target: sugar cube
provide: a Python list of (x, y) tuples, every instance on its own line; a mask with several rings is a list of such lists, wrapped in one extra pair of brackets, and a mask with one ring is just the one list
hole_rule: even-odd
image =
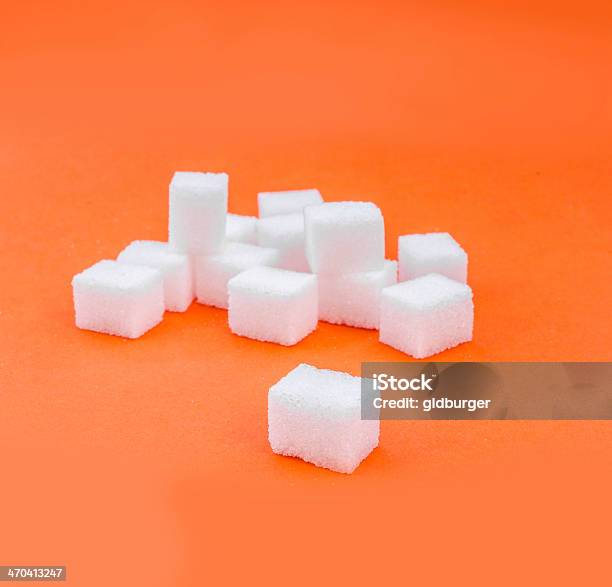
[(226, 240), (234, 242), (241, 242), (251, 244), (257, 244), (257, 218), (253, 216), (240, 215), (229, 213), (228, 212), (226, 220)]
[(323, 201), (322, 197), (317, 189), (305, 189), (300, 190), (269, 192), (262, 192), (258, 194), (258, 199), (259, 217), (262, 218), (282, 214), (301, 212), (305, 206), (319, 204)]
[(380, 209), (371, 202), (334, 202), (306, 207), (304, 211), (306, 254), (312, 272), (317, 274), (330, 273), (336, 274), (375, 271), (383, 270), (385, 247), (384, 222)]
[(431, 273), (437, 273), (463, 283), (467, 282), (467, 268), (468, 258), (466, 253), (449, 233), (427, 233), (425, 234), (413, 234), (400, 236), (398, 244), (399, 256), (399, 280), (403, 281)]
[(334, 274), (318, 274), (319, 294), (319, 319), (331, 323), (378, 330), (380, 317), (380, 297), (382, 289), (397, 283), (397, 261), (386, 260), (382, 270), (366, 272), (334, 275)]
[(130, 338), (138, 338), (161, 321), (164, 313), (164, 290), (162, 274), (159, 270), (139, 265), (126, 265), (113, 260), (103, 260), (74, 276), (72, 282), (76, 324), (80, 328)]
[(294, 271), (305, 272), (310, 271), (305, 252), (304, 237), (304, 217), (303, 212), (290, 214), (270, 216), (259, 220), (257, 230), (258, 245), (279, 249), (281, 257), (279, 267)]
[(261, 265), (274, 266), (278, 265), (280, 258), (279, 252), (275, 249), (261, 247), (244, 243), (227, 242), (221, 251), (215, 254), (195, 257), (196, 292), (197, 302), (204, 304), (224, 308), (228, 308), (228, 298), (227, 283), (231, 278), (248, 269)]
[(379, 340), (416, 358), (425, 358), (472, 339), (474, 309), (471, 288), (467, 285), (438, 274), (429, 274), (382, 289)]
[(192, 266), (188, 255), (170, 250), (168, 243), (156, 241), (133, 241), (117, 256), (117, 261), (124, 264), (141, 265), (159, 269), (162, 273), (164, 284), (164, 294), (166, 310), (184, 312), (194, 299), (194, 283)]
[(317, 279), (315, 275), (262, 266), (245, 271), (234, 277), (228, 282), (229, 302), (229, 324), (231, 331), (236, 334), (257, 340), (272, 342), (287, 346), (294, 345), (313, 331), (316, 327), (318, 319), (317, 314), (318, 308)]
[(380, 420), (361, 420), (361, 379), (342, 372), (316, 368), (302, 363), (270, 388), (268, 395), (268, 419), (269, 441), (273, 451), (283, 455), (297, 457), (321, 467), (344, 473), (352, 473), (378, 444)]
[(196, 254), (206, 254), (217, 252), (221, 247), (225, 238), (228, 191), (228, 175), (223, 173), (176, 172), (171, 182), (169, 192), (169, 242), (174, 250)]

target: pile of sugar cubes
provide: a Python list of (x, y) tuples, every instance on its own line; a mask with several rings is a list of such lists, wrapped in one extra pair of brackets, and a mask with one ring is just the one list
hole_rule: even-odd
[[(77, 327), (137, 339), (161, 321), (165, 311), (185, 312), (195, 298), (200, 303), (228, 310), (229, 329), (238, 336), (285, 345), (295, 345), (315, 330), (319, 321), (378, 330), (380, 341), (414, 357), (425, 358), (472, 339), (473, 321), (472, 292), (467, 281), (467, 254), (449, 233), (412, 234), (399, 237), (397, 261), (385, 259), (385, 235), (383, 214), (374, 203), (361, 201), (325, 202), (317, 189), (258, 193), (259, 218), (228, 213), (228, 177), (226, 173), (175, 172), (169, 188), (169, 233), (167, 242), (134, 240), (113, 260), (102, 260), (73, 277), (72, 284)], [(378, 443), (378, 423), (362, 422), (357, 411), (359, 378), (302, 364), (269, 390), (269, 439), (275, 452), (297, 456), (315, 464), (350, 473)]]

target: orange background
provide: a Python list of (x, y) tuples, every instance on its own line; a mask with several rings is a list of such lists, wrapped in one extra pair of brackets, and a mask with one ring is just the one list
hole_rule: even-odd
[(167, 184), (175, 169), (227, 170), (230, 174), (230, 209), (255, 215), (257, 191), (317, 186), (327, 199), (368, 198), (381, 205), (386, 220), (388, 257), (395, 257), (399, 233), (449, 230), (468, 251), (476, 306), (475, 341), (436, 356), (440, 360), (611, 360), (611, 287), (612, 13), (605, 2), (387, 1), (225, 2), (2, 2), (0, 17), (0, 224), (2, 236), (0, 314), (0, 564), (67, 564), (70, 584), (88, 586), (185, 586), (264, 582), (271, 584), (390, 582), (392, 577), (416, 584), (604, 584), (610, 580), (609, 551), (612, 432), (609, 422), (383, 422), (380, 447), (349, 477), (271, 454), (266, 437), (267, 388), (299, 362), (358, 373), (361, 360), (407, 360), (406, 356), (377, 342), (377, 333), (326, 325), (292, 349), (231, 336), (224, 311), (195, 305), (185, 314), (167, 314), (162, 324), (136, 342), (77, 330), (73, 323), (70, 277), (101, 258), (113, 258), (131, 239), (166, 238)]

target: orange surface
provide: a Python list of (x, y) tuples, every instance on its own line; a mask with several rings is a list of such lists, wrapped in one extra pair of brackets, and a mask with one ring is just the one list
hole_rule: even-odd
[(612, 432), (609, 422), (383, 422), (380, 448), (350, 477), (271, 454), (266, 437), (266, 388), (300, 362), (357, 373), (362, 360), (407, 360), (404, 355), (378, 343), (376, 333), (321, 324), (318, 331), (293, 349), (258, 343), (230, 335), (224, 311), (195, 305), (185, 314), (167, 314), (161, 325), (136, 342), (77, 330), (73, 323), (70, 276), (101, 258), (113, 257), (132, 238), (166, 238), (168, 180), (175, 169), (227, 170), (231, 175), (230, 206), (235, 213), (256, 213), (256, 191), (317, 186), (330, 201), (360, 196), (378, 202), (386, 216), (388, 256), (395, 257), (397, 235), (415, 231), (448, 230), (468, 249), (476, 307), (475, 341), (439, 355), (439, 360), (612, 360), (611, 291), (612, 14), (607, 3), (441, 1), (423, 2), (175, 2), (81, 3), (60, 1), (3, 3), (0, 19), (0, 228), (2, 237), (0, 331), (0, 564), (67, 564), (70, 584), (86, 586), (176, 586), (265, 583), (393, 583), (392, 578), (416, 584), (605, 584), (610, 582), (609, 549)]

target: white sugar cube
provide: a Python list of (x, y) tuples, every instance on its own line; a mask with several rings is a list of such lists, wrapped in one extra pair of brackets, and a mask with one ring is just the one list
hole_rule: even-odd
[(310, 271), (305, 252), (304, 235), (304, 217), (303, 212), (272, 216), (258, 220), (257, 235), (259, 245), (279, 249), (281, 257), (279, 267), (294, 271), (305, 272)]
[(257, 218), (253, 216), (238, 215), (236, 214), (228, 213), (226, 220), (226, 240), (234, 242), (241, 242), (249, 244), (257, 244)]
[(380, 296), (383, 289), (397, 282), (397, 262), (386, 260), (382, 270), (378, 271), (335, 275), (331, 274), (318, 274), (319, 292), (319, 319), (331, 323), (378, 330), (380, 317)]
[(257, 340), (272, 342), (287, 346), (294, 345), (316, 329), (318, 308), (317, 279), (315, 275), (290, 271), (268, 267), (257, 267), (241, 273), (228, 282), (229, 300), (229, 327), (236, 334)]
[(76, 324), (80, 328), (130, 338), (138, 338), (161, 321), (164, 313), (164, 290), (162, 274), (159, 270), (139, 265), (127, 265), (111, 260), (103, 260), (74, 276), (72, 282)]
[(272, 266), (277, 266), (280, 259), (279, 252), (275, 249), (261, 247), (244, 243), (227, 242), (220, 253), (195, 257), (196, 298), (199, 303), (222, 308), (228, 308), (228, 298), (227, 283), (231, 278), (248, 269), (261, 265)]
[(283, 455), (297, 457), (321, 467), (344, 473), (352, 473), (378, 444), (380, 420), (361, 420), (361, 379), (342, 372), (319, 369), (302, 363), (270, 388), (268, 396), (268, 419), (269, 441), (273, 451)]
[(196, 254), (207, 254), (219, 251), (225, 238), (228, 191), (228, 175), (223, 173), (176, 172), (170, 184), (169, 195), (169, 242), (174, 250)]
[(438, 274), (430, 274), (383, 289), (381, 297), (380, 341), (417, 358), (425, 358), (472, 339), (474, 311), (471, 288), (467, 285)]
[(400, 236), (398, 244), (399, 256), (399, 280), (403, 281), (431, 273), (437, 273), (463, 283), (467, 282), (467, 270), (468, 258), (466, 253), (449, 233), (428, 233), (426, 234), (415, 234)]
[(282, 214), (301, 212), (305, 206), (319, 204), (323, 202), (322, 196), (317, 189), (304, 189), (300, 190), (269, 192), (262, 192), (258, 194), (258, 201), (259, 217), (262, 218)]
[(331, 273), (335, 274), (374, 271), (383, 270), (385, 248), (384, 223), (380, 209), (371, 202), (333, 202), (304, 208), (306, 254), (312, 273)]
[(147, 266), (160, 270), (163, 275), (165, 304), (167, 310), (179, 312), (184, 312), (194, 299), (194, 283), (192, 266), (188, 255), (170, 250), (168, 243), (156, 241), (133, 241), (117, 257), (118, 262), (126, 264)]

